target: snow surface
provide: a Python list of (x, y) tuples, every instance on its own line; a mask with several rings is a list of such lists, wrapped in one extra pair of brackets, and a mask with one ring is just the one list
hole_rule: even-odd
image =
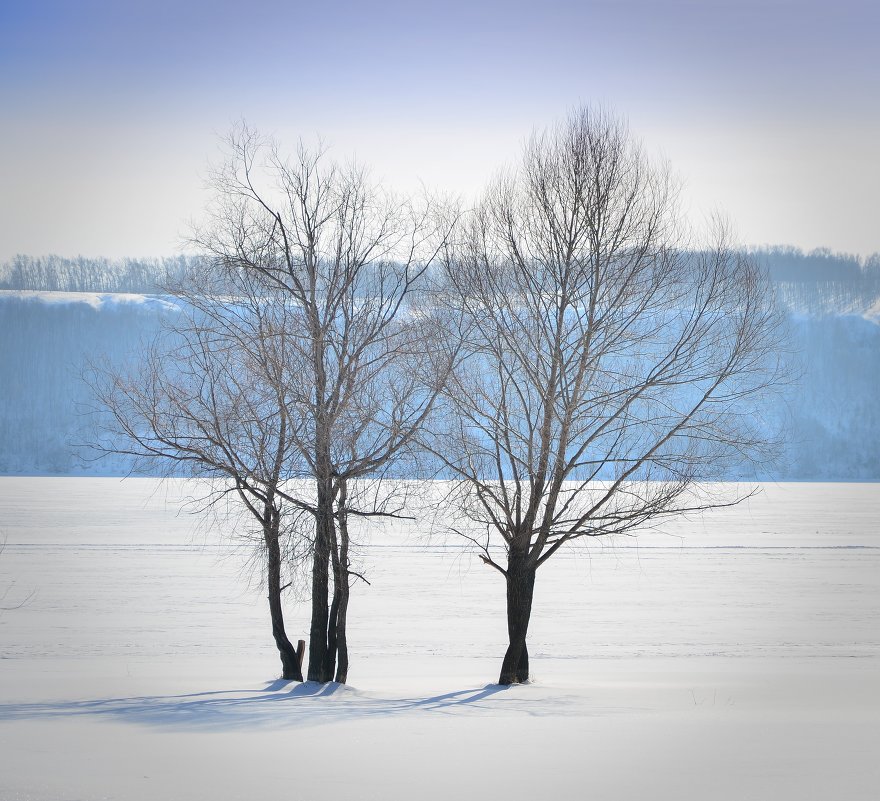
[(125, 305), (146, 306), (158, 311), (179, 311), (179, 304), (173, 300), (160, 296), (135, 293), (85, 292), (29, 290), (0, 290), (0, 301), (5, 300), (32, 302), (54, 305), (84, 304), (97, 311)]
[[(506, 690), (493, 685), (505, 644), (501, 578), (464, 553), (455, 540), (425, 539), (425, 523), (373, 527), (358, 558), (372, 584), (355, 588), (350, 612), (351, 686), (281, 683), (262, 592), (244, 567), (249, 551), (231, 532), (210, 529), (176, 510), (188, 483), (85, 478), (0, 478), (0, 525), (7, 542), (0, 559), (0, 606), (25, 605), (0, 614), (0, 800), (11, 801), (300, 798), (305, 799), (876, 799), (880, 780), (880, 498), (877, 484), (774, 484), (748, 503), (640, 537), (603, 541), (559, 554), (539, 572), (530, 642), (535, 682)], [(289, 632), (303, 637), (308, 623), (305, 603), (287, 603)]]

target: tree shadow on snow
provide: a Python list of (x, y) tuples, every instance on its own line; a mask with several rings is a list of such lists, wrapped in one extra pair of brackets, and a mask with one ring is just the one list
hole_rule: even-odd
[[(467, 714), (472, 710), (487, 709), (537, 713), (526, 698), (508, 697), (512, 704), (493, 698), (510, 688), (493, 684), (422, 697), (389, 698), (359, 691), (346, 685), (277, 680), (269, 683), (262, 689), (221, 690), (177, 695), (124, 697), (69, 701), (0, 704), (0, 720), (64, 719), (84, 716), (109, 719), (162, 728), (197, 730), (225, 730), (256, 727), (265, 728), (283, 728), (316, 725), (421, 712)], [(541, 704), (543, 714), (547, 713), (546, 698)]]

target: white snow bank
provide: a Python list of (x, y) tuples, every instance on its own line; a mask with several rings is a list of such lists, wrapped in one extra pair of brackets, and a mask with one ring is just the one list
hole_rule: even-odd
[(81, 292), (23, 290), (0, 290), (0, 302), (8, 298), (12, 298), (24, 301), (33, 301), (53, 305), (84, 304), (96, 310), (100, 310), (122, 305), (133, 305), (151, 308), (157, 311), (175, 311), (180, 309), (179, 304), (171, 299), (156, 295), (128, 293)]

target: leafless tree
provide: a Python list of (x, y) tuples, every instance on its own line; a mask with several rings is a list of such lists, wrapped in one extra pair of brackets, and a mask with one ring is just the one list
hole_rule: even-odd
[(289, 347), (288, 332), (298, 311), (292, 308), (285, 293), (271, 293), (245, 273), (229, 272), (207, 262), (194, 265), (183, 279), (169, 290), (181, 305), (181, 314), (173, 319), (131, 372), (106, 365), (92, 369), (88, 380), (110, 420), (95, 446), (102, 452), (133, 455), (142, 469), (154, 472), (157, 466), (170, 474), (184, 474), (203, 479), (203, 506), (212, 506), (234, 496), (259, 525), (273, 636), (282, 662), (282, 677), (302, 681), (300, 658), (286, 634), (282, 606), (282, 574), (291, 550), (307, 555), (297, 544), (295, 522), (309, 506), (291, 495), (291, 480), (297, 478), (301, 467), (296, 446), (300, 421), (290, 416), (292, 386), (301, 392), (301, 383), (294, 384), (291, 377), (298, 374), (295, 350)]
[(384, 490), (364, 491), (365, 482), (385, 475), (410, 454), (415, 434), (432, 409), (457, 349), (437, 333), (444, 325), (421, 287), (450, 226), (449, 217), (427, 202), (419, 206), (396, 198), (372, 185), (363, 169), (331, 163), (322, 150), (300, 146), (290, 160), (282, 156), (277, 147), (242, 124), (228, 138), (228, 158), (211, 173), (214, 200), (207, 224), (195, 233), (194, 244), (229, 271), (250, 276), (269, 292), (286, 294), (298, 313), (287, 339), (297, 371), (289, 405), (289, 416), (301, 422), (294, 436), (304, 468), (314, 486), (314, 528), (308, 680), (347, 681), (348, 663), (346, 625), (350, 583), (355, 576), (349, 564), (349, 524), (352, 520), (396, 513)]
[(683, 247), (676, 207), (676, 186), (666, 167), (651, 164), (622, 122), (605, 112), (582, 108), (549, 132), (534, 135), (525, 147), (520, 165), (496, 179), (446, 257), (447, 298), (468, 320), (467, 358), (455, 371), (445, 390), (442, 410), (423, 439), (456, 481), (457, 510), (468, 525), (459, 528), (506, 581), (509, 643), (498, 680), (504, 685), (529, 679), (527, 636), (537, 569), (566, 544), (581, 538), (636, 531), (667, 517), (723, 503), (698, 482), (722, 475), (728, 466), (763, 458), (771, 445), (760, 414), (761, 399), (782, 377), (777, 349), (780, 320), (761, 272), (720, 235), (710, 248)]

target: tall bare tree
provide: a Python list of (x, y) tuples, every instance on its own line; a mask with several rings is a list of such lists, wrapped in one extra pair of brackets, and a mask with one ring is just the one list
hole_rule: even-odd
[(273, 637), (280, 655), (283, 678), (302, 681), (300, 658), (286, 633), (282, 605), (282, 574), (298, 560), (289, 558), (294, 551), (301, 560), (309, 554), (297, 538), (296, 519), (310, 506), (291, 495), (291, 480), (302, 474), (296, 437), (303, 422), (290, 416), (292, 377), (298, 374), (295, 350), (289, 347), (288, 332), (297, 313), (284, 293), (269, 293), (246, 273), (222, 270), (209, 263), (195, 263), (182, 281), (169, 289), (181, 305), (180, 315), (170, 318), (165, 330), (141, 356), (140, 362), (129, 373), (108, 365), (94, 368), (88, 379), (109, 420), (97, 445), (99, 451), (132, 455), (141, 469), (202, 478), (203, 505), (214, 506), (232, 495), (259, 525)]
[(349, 520), (394, 513), (384, 492), (363, 493), (359, 482), (386, 474), (394, 463), (408, 455), (415, 434), (431, 410), (455, 355), (455, 345), (437, 334), (440, 321), (420, 289), (429, 268), (446, 239), (449, 224), (430, 202), (418, 208), (373, 186), (362, 169), (331, 163), (322, 151), (300, 146), (292, 159), (285, 159), (274, 144), (241, 125), (228, 138), (228, 158), (211, 174), (214, 199), (207, 225), (195, 234), (194, 243), (229, 270), (254, 276), (270, 291), (285, 293), (300, 313), (288, 336), (299, 375), (291, 400), (290, 416), (302, 422), (295, 436), (300, 455), (315, 489), (311, 619), (308, 679), (347, 681), (348, 661), (346, 626), (350, 579)]
[(780, 322), (762, 275), (748, 259), (728, 247), (723, 236), (701, 253), (682, 247), (674, 181), (665, 167), (652, 165), (621, 121), (606, 113), (582, 107), (561, 124), (529, 139), (519, 166), (496, 179), (446, 257), (447, 297), (469, 321), (467, 357), (447, 384), (442, 410), (424, 440), (457, 482), (457, 507), (469, 525), (460, 529), (479, 547), (482, 559), (505, 578), (509, 643), (499, 677), (502, 685), (528, 680), (527, 636), (537, 570), (563, 546), (579, 538), (634, 531), (666, 517), (719, 504), (698, 482), (721, 475), (730, 464), (762, 458), (770, 445), (760, 417), (760, 399), (782, 376), (776, 349)]

